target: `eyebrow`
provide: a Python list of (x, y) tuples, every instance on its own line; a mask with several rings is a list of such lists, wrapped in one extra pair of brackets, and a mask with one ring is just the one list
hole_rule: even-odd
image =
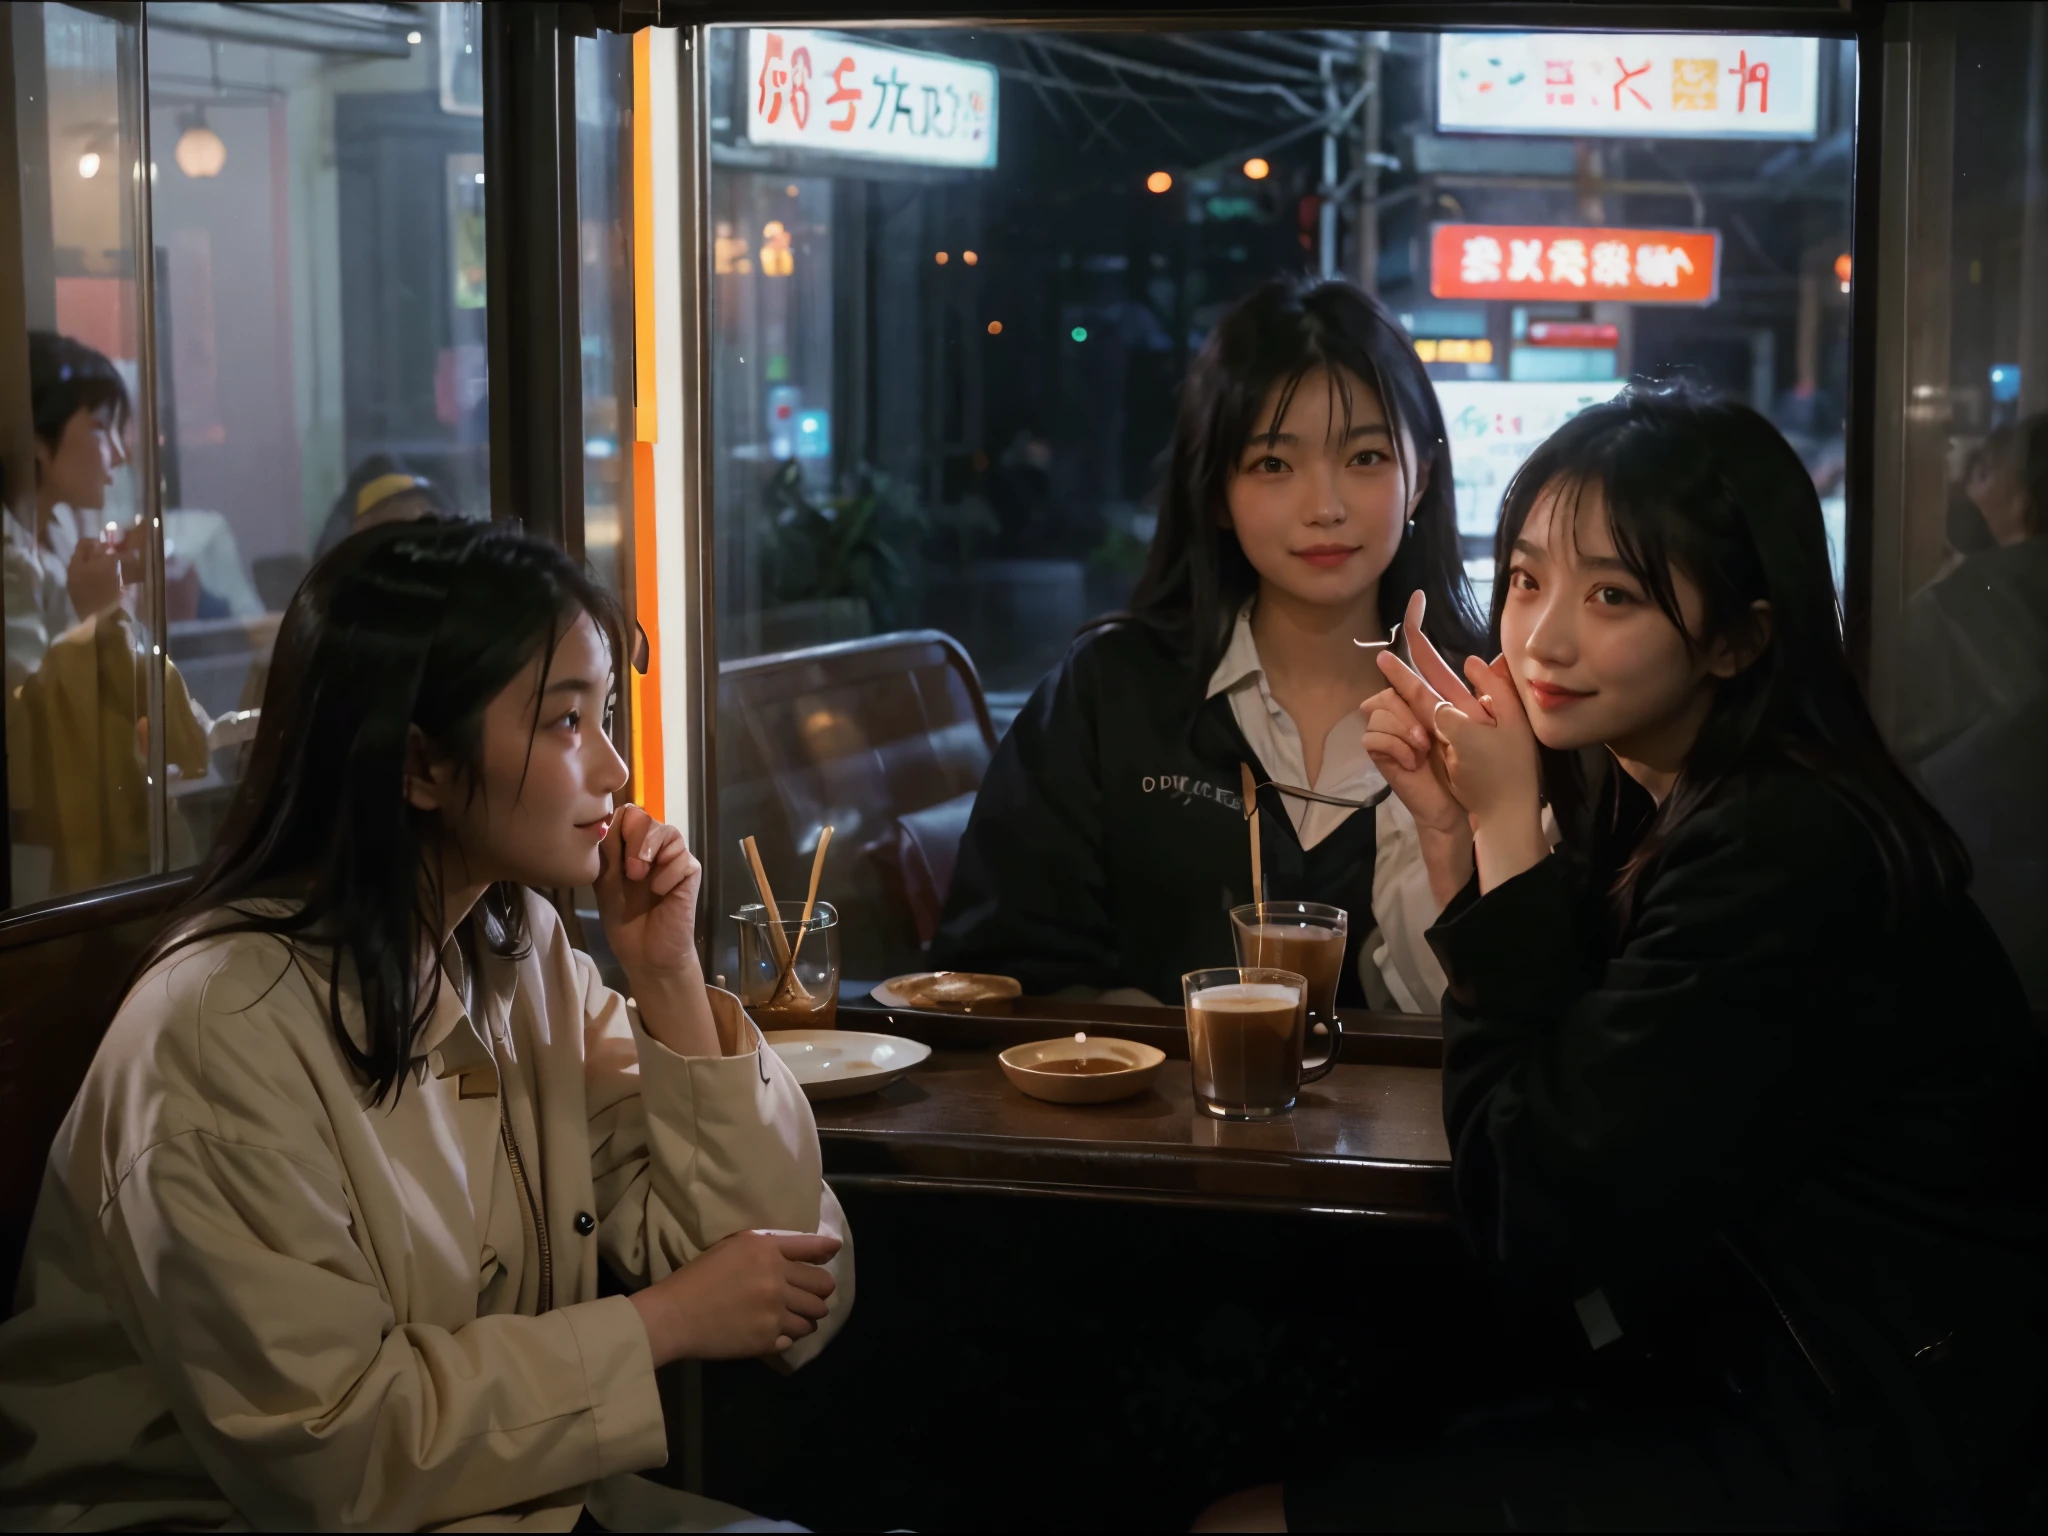
[[(1580, 556), (1576, 564), (1598, 570), (1611, 570), (1633, 575), (1632, 571), (1625, 561), (1615, 557), (1597, 556)], [(1513, 552), (1531, 558), (1540, 559), (1547, 558), (1547, 552), (1525, 538), (1517, 538), (1512, 545)]]
[(570, 678), (557, 681), (548, 685), (543, 693), (548, 694), (568, 692), (591, 692), (596, 690), (597, 685), (589, 680), (580, 678)]
[[(1377, 436), (1391, 438), (1390, 429), (1383, 423), (1365, 423), (1354, 425), (1346, 436), (1346, 440), (1363, 436)], [(1297, 444), (1301, 439), (1295, 434), (1284, 432), (1269, 434), (1254, 434), (1253, 443), (1274, 443)]]

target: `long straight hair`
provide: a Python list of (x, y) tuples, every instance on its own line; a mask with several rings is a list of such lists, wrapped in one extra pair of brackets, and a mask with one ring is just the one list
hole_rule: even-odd
[[(139, 962), (136, 976), (182, 946), (226, 933), (262, 933), (330, 961), (329, 1020), (339, 1047), (380, 1100), (400, 1088), (416, 1036), (431, 1018), (440, 978), (440, 818), (412, 808), (402, 793), (411, 733), (416, 727), (432, 752), (457, 764), (472, 795), (479, 789), (483, 710), (515, 678), (547, 663), (580, 614), (591, 615), (619, 657), (619, 616), (609, 597), (559, 549), (503, 526), (431, 519), (370, 529), (349, 537), (314, 565), (284, 613), (247, 772), (194, 892)], [(475, 925), (492, 953), (516, 957), (528, 944), (520, 889), (502, 882), (486, 892)], [(365, 1019), (360, 1045), (343, 1022), (342, 993), (350, 982)], [(283, 899), (282, 913), (234, 906), (256, 898)]]
[[(1604, 505), (1618, 556), (1697, 655), (1718, 639), (1763, 644), (1752, 663), (1717, 685), (1710, 709), (1675, 784), (1619, 864), (1612, 890), (1618, 917), (1627, 913), (1636, 881), (1678, 828), (1732, 773), (1772, 761), (1797, 763), (1830, 785), (1867, 829), (1883, 861), (1890, 918), (1961, 896), (1970, 878), (1969, 860), (1958, 838), (1906, 776), (1883, 742), (1847, 661), (1818, 493), (1794, 450), (1766, 419), (1742, 405), (1710, 398), (1683, 382), (1643, 381), (1572, 419), (1535, 451), (1509, 486), (1497, 535), (1497, 570), (1508, 571), (1516, 541), (1536, 503), (1555, 490), (1557, 517), (1576, 518), (1590, 489)], [(1564, 825), (1590, 820), (1590, 787), (1581, 756), (1544, 751), (1545, 789)], [(1704, 607), (1697, 628), (1687, 625), (1674, 584), (1680, 572), (1698, 589)], [(1509, 587), (1503, 578), (1494, 587), (1491, 621), (1497, 635)], [(1755, 630), (1757, 601), (1769, 604), (1768, 630)]]
[[(1132, 597), (1132, 617), (1167, 636), (1190, 657), (1198, 689), (1204, 689), (1226, 647), (1237, 615), (1260, 580), (1228, 521), (1227, 492), (1242, 455), (1256, 436), (1276, 436), (1295, 393), (1311, 373), (1322, 373), (1340, 400), (1346, 434), (1355, 408), (1349, 377), (1372, 388), (1386, 414), (1397, 457), (1404, 456), (1403, 435), (1415, 445), (1416, 463), (1401, 463), (1406, 485), (1427, 474), (1411, 525), (1378, 586), (1379, 619), (1391, 629), (1418, 588), (1427, 595), (1428, 627), (1439, 648), (1460, 657), (1480, 650), (1480, 622), (1459, 551), (1451, 461), (1442, 414), (1428, 376), (1405, 331), (1375, 299), (1344, 281), (1289, 278), (1263, 284), (1226, 313), (1202, 346), (1183, 388), (1147, 564)], [(1278, 408), (1268, 414), (1265, 403), (1278, 387)]]

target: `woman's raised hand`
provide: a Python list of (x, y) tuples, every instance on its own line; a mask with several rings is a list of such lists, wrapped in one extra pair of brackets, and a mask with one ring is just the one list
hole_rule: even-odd
[(695, 907), (703, 869), (677, 828), (657, 821), (639, 806), (627, 805), (616, 813), (601, 849), (601, 866), (594, 888), (606, 938), (622, 967), (638, 988), (660, 977), (675, 975), (695, 969)]
[[(1448, 698), (1397, 658), (1383, 655), (1379, 662), (1411, 717), (1403, 732), (1420, 725), (1435, 739), (1431, 757), (1437, 760), (1449, 791), (1483, 831), (1486, 822), (1504, 816), (1536, 818), (1540, 810), (1539, 759), (1536, 740), (1505, 662), (1498, 658), (1490, 665), (1473, 657), (1464, 666), (1470, 689), (1459, 683), (1455, 696)], [(1448, 675), (1449, 669), (1438, 657), (1437, 664)], [(1411, 733), (1401, 745), (1413, 746)]]
[[(1389, 652), (1383, 652), (1378, 662), (1391, 686), (1368, 698), (1359, 708), (1366, 721), (1365, 750), (1416, 822), (1433, 896), (1446, 904), (1471, 875), (1473, 865), (1471, 819), (1453, 790), (1444, 756), (1428, 724), (1435, 703), (1444, 696)], [(1419, 591), (1410, 598), (1402, 626), (1417, 664), (1477, 710), (1484, 707), (1469, 694), (1423, 633), (1426, 599)], [(1402, 678), (1412, 680), (1414, 701), (1396, 684)]]
[(814, 1331), (825, 1315), (837, 1282), (823, 1266), (840, 1250), (840, 1239), (829, 1235), (741, 1232), (724, 1237), (687, 1265), (630, 1296), (647, 1332), (656, 1367), (678, 1359), (745, 1359), (778, 1353)]

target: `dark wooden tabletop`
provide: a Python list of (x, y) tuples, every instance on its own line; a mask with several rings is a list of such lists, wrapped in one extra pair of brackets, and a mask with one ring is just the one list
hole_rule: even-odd
[[(905, 1079), (880, 1093), (814, 1105), (828, 1175), (835, 1185), (1053, 1195), (1144, 1203), (1309, 1211), (1401, 1222), (1442, 1223), (1450, 1213), (1449, 1151), (1442, 1124), (1435, 1019), (1363, 1014), (1346, 1017), (1346, 1050), (1336, 1071), (1303, 1089), (1295, 1111), (1270, 1123), (1222, 1122), (1201, 1113), (1194, 1106), (1179, 1009), (1121, 1008), (1026, 999), (1005, 1016), (980, 1017), (841, 1006), (840, 1027), (897, 1034), (933, 1045), (934, 1055)], [(1157, 1044), (1170, 1055), (1145, 1093), (1121, 1102), (1089, 1106), (1056, 1106), (1026, 1096), (1007, 1082), (995, 1055), (1011, 1044), (1069, 1034), (1078, 1029)]]

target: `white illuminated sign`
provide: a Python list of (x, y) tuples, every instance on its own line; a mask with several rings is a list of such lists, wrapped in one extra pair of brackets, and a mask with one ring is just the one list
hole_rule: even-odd
[(1441, 131), (1642, 137), (1813, 139), (1817, 132), (1818, 39), (1807, 37), (1631, 34), (1453, 33), (1438, 38), (1438, 126)]
[(1473, 537), (1491, 537), (1497, 526), (1503, 497), (1516, 471), (1542, 442), (1579, 412), (1613, 397), (1623, 386), (1623, 380), (1587, 383), (1436, 380), (1434, 387), (1444, 419), (1453, 469), (1459, 533)]
[(997, 155), (997, 73), (992, 67), (967, 60), (853, 40), (841, 35), (794, 28), (758, 28), (748, 31), (747, 136), (749, 142), (873, 159), (968, 168), (993, 168)]

